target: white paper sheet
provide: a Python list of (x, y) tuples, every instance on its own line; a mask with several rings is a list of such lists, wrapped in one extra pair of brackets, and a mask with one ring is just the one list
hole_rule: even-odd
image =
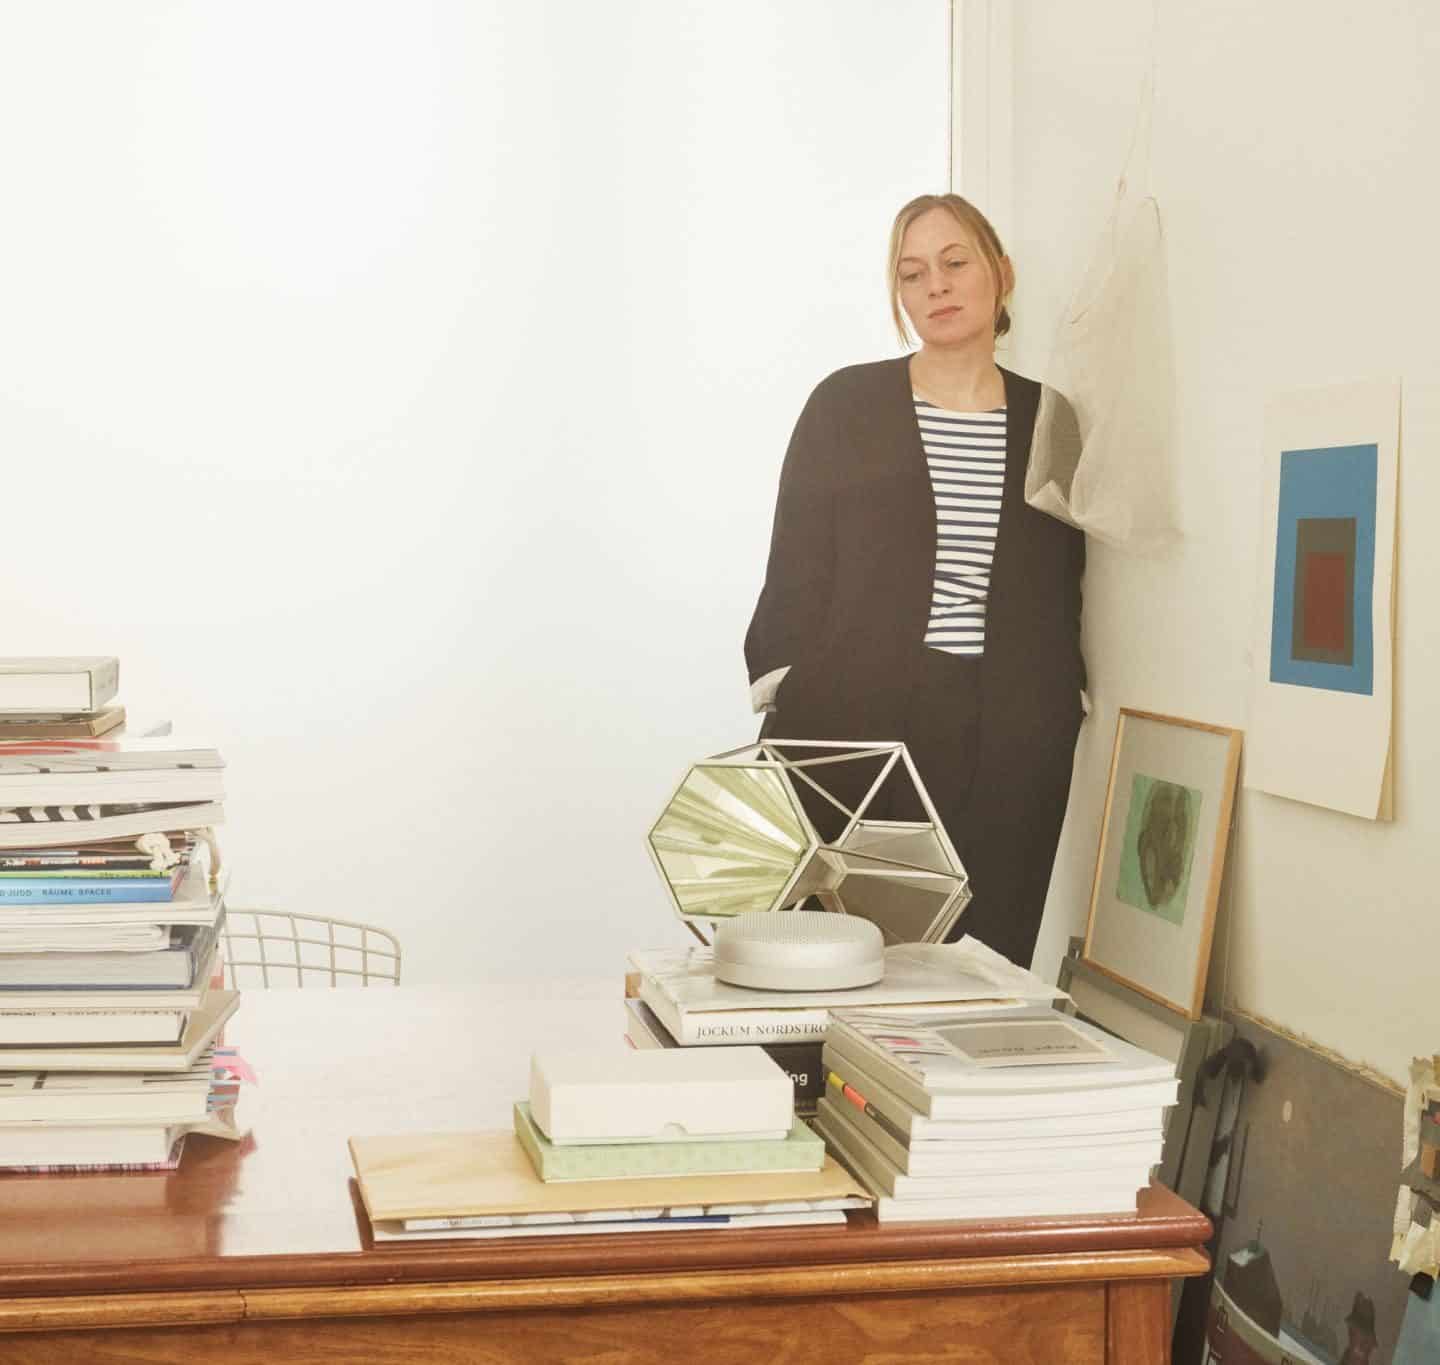
[[(1262, 466), (1263, 503), (1250, 710), (1244, 780), (1246, 787), (1372, 819), (1393, 819), (1391, 764), (1395, 530), (1399, 432), (1399, 380), (1385, 380), (1278, 394), (1267, 407)], [(1331, 690), (1322, 674), (1343, 675), (1338, 666), (1310, 670), (1312, 682), (1277, 681), (1271, 676), (1277, 584), (1277, 547), (1280, 551), (1280, 578), (1285, 579), (1284, 546), (1277, 544), (1281, 515), (1282, 455), (1373, 445), (1376, 451), (1375, 474), (1373, 580), (1365, 601), (1355, 601), (1356, 615), (1369, 614), (1371, 675), (1368, 690)], [(1313, 515), (1342, 516), (1344, 508), (1338, 504)]]

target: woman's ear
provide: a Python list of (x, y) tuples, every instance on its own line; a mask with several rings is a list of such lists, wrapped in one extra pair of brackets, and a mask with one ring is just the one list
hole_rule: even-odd
[(998, 302), (1002, 306), (1007, 303), (1015, 287), (1015, 272), (1010, 258), (1006, 256), (1001, 258), (1000, 265), (999, 297)]

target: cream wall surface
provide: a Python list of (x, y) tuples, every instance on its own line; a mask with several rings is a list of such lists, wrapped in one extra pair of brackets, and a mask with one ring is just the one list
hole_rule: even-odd
[(895, 354), (882, 281), (886, 232), (900, 202), (946, 183), (949, 38), (946, 0), (870, 0), (373, 3), (179, 0), (139, 6), (83, 1), (0, 8), (0, 162), (6, 169), (0, 257), (0, 443), (6, 455), (7, 653), (118, 653), (131, 713), (173, 718), (177, 733), (218, 743), (227, 757), (234, 900), (377, 922), (402, 937), (407, 981), (462, 981), (619, 971), (627, 948), (690, 940), (668, 910), (642, 839), (692, 759), (753, 738), (741, 641), (762, 577), (781, 455), (809, 388), (836, 366)]
[[(1125, 705), (1244, 728), (1259, 547), (1259, 456), (1264, 404), (1274, 390), (1399, 374), (1402, 386), (1395, 719), (1397, 820), (1379, 824), (1243, 790), (1211, 971), (1212, 993), (1402, 1080), (1411, 1057), (1437, 1047), (1435, 892), (1440, 806), (1440, 640), (1428, 585), (1440, 572), (1440, 547), (1429, 531), (1431, 510), (1440, 505), (1439, 276), (1432, 241), (1440, 200), (1432, 165), (1440, 94), (1431, 76), (1440, 57), (1440, 18), (1424, 6), (1385, 0), (1362, 9), (1336, 1), (1226, 4), (1158, 6), (1152, 183), (1164, 216), (1177, 381), (1176, 443), (1185, 541), (1172, 556), (1144, 562), (1093, 547), (1086, 582), (1085, 635), (1096, 711), (1082, 731), (1073, 795), (1035, 965), (1047, 972), (1085, 921), (1117, 710)], [(1018, 267), (1016, 363), (1025, 373), (1042, 374), (1059, 310), (1108, 213), (1150, 57), (1152, 7), (1134, 0), (1101, 6), (1034, 0), (1014, 9), (1014, 224), (1009, 245)]]

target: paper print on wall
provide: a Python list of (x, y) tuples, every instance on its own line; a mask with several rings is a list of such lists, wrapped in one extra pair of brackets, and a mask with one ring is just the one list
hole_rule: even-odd
[(1262, 502), (1260, 569), (1251, 651), (1253, 662), (1245, 782), (1253, 789), (1373, 819), (1393, 819), (1392, 720), (1395, 561), (1400, 395), (1398, 382), (1383, 380), (1275, 395), (1267, 406), (1260, 487)]
[(1116, 894), (1123, 902), (1178, 925), (1183, 923), (1196, 842), (1202, 796), (1196, 789), (1136, 773), (1132, 780)]
[(1272, 682), (1369, 695), (1373, 694), (1373, 616), (1378, 448), (1373, 444), (1281, 452), (1271, 635), (1270, 678)]

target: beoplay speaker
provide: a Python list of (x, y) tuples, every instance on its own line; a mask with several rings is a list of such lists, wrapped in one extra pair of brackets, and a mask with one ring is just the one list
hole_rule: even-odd
[(853, 988), (872, 984), (884, 978), (883, 936), (877, 926), (865, 919), (821, 911), (763, 911), (742, 914), (721, 924), (714, 938), (714, 974), (718, 980), (736, 985), (769, 990), (829, 990)]

